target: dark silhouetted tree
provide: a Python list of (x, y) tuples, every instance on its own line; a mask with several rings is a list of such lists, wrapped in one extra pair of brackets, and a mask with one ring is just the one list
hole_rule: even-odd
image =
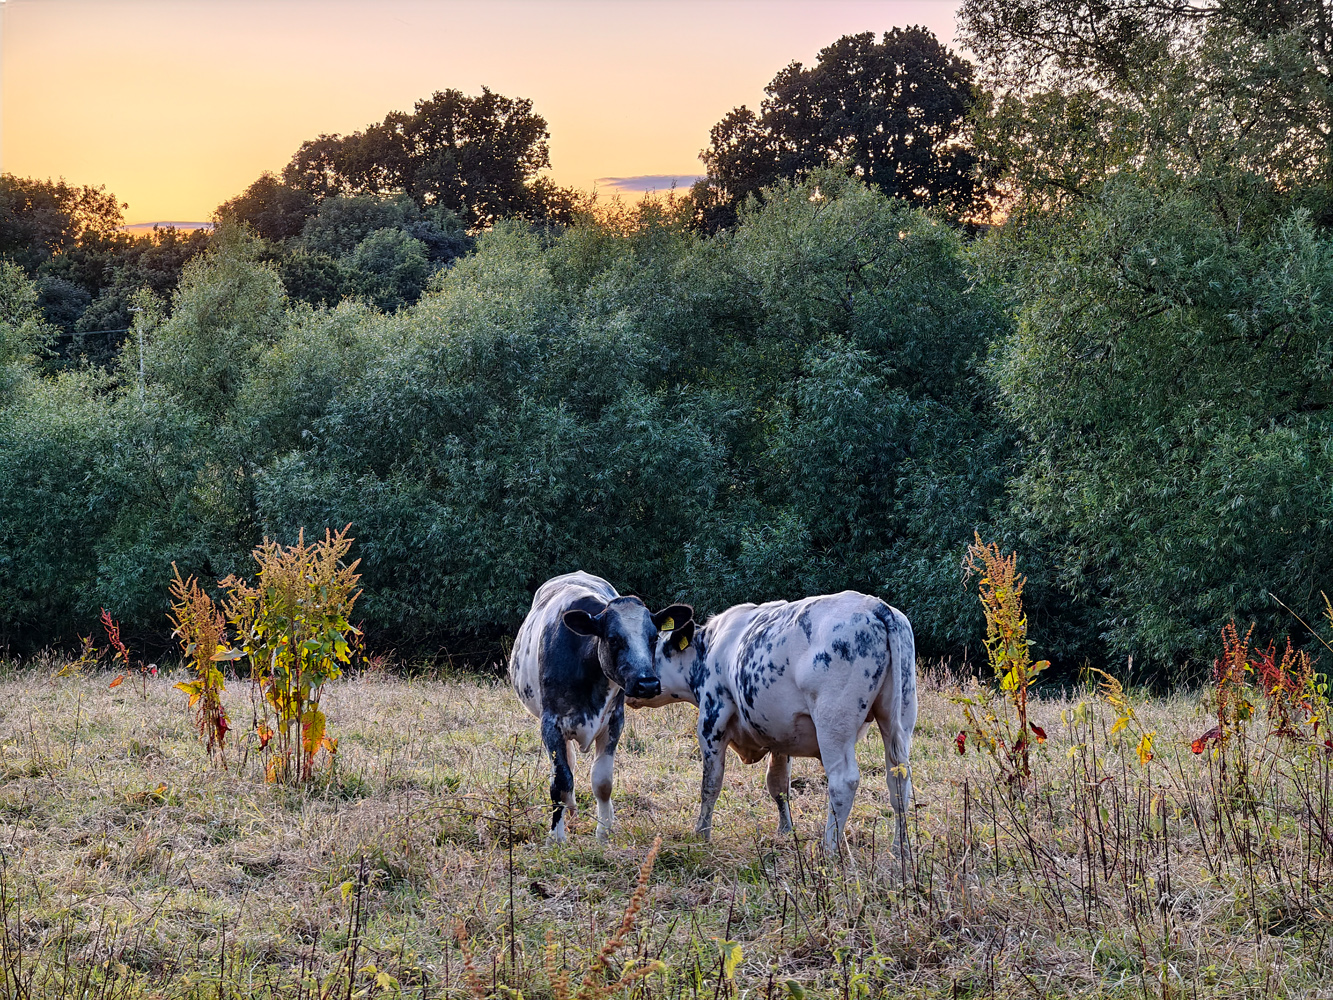
[(265, 172), (240, 195), (220, 205), (215, 212), (215, 220), (220, 222), (226, 219), (245, 223), (259, 236), (272, 241), (288, 240), (300, 234), (308, 218), (315, 214), (318, 208), (317, 200), (309, 191), (286, 184), (272, 173)]
[(88, 236), (110, 236), (123, 221), (120, 202), (102, 187), (72, 186), (63, 181), (53, 182), (2, 174), (0, 178), (0, 253), (33, 274), (42, 263)]
[(967, 116), (973, 101), (971, 65), (943, 46), (927, 28), (911, 27), (888, 31), (879, 42), (871, 32), (843, 37), (821, 51), (812, 68), (793, 61), (770, 82), (759, 114), (744, 106), (735, 109), (712, 129), (710, 145), (701, 155), (709, 174), (694, 190), (700, 221), (708, 230), (735, 224), (737, 206), (748, 196), (781, 179), (793, 179), (817, 167), (839, 162), (885, 193), (918, 206), (939, 207), (954, 218), (972, 216), (984, 205), (986, 190), (975, 169), (976, 160), (967, 143)]
[(548, 199), (534, 185), (539, 171), (550, 165), (546, 120), (533, 112), (531, 100), (504, 97), (485, 88), (474, 98), (456, 90), (441, 91), (415, 105), (414, 113), (392, 112), (382, 122), (347, 136), (325, 135), (303, 143), (283, 173), (286, 184), (320, 198), (335, 194), (408, 194), (420, 207), (439, 206), (452, 210), (470, 226), (488, 226), (501, 217), (538, 214)]

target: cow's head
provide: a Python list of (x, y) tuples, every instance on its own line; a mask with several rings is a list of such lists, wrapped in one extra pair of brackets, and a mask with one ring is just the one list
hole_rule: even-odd
[(700, 665), (700, 639), (697, 633), (698, 627), (692, 617), (683, 621), (666, 622), (655, 643), (655, 663), (661, 686), (661, 694), (653, 703), (653, 707), (684, 700), (698, 705), (695, 674)]
[(598, 656), (602, 671), (609, 680), (623, 688), (631, 703), (651, 702), (661, 694), (661, 686), (655, 664), (655, 645), (660, 631), (666, 622), (680, 623), (693, 617), (689, 605), (673, 605), (654, 614), (636, 596), (617, 597), (596, 614), (581, 609), (564, 612), (563, 622), (573, 633), (597, 638)]

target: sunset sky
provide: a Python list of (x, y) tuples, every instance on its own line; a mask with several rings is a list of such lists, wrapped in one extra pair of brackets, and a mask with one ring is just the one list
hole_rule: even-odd
[(506, 96), (530, 98), (549, 124), (553, 180), (606, 193), (669, 186), (671, 176), (686, 184), (703, 169), (697, 158), (711, 127), (733, 106), (760, 102), (764, 84), (791, 59), (811, 63), (820, 48), (846, 33), (923, 23), (951, 44), (957, 0), (621, 0), (493, 0), (486, 2), (387, 0), (0, 0), (0, 50), (3, 56), (0, 168), (13, 174), (104, 185), (126, 203), (126, 222), (203, 220), (265, 170), (280, 170), (304, 138), (357, 130), (442, 88), (477, 93), (483, 84)]

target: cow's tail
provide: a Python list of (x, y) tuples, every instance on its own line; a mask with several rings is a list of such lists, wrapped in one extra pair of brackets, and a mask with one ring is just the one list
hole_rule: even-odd
[(912, 736), (917, 716), (916, 661), (914, 634), (909, 620), (900, 611), (880, 601), (874, 614), (886, 628), (889, 659), (888, 676), (877, 700), (877, 706), (881, 730), (885, 734), (887, 755), (903, 767), (907, 766)]

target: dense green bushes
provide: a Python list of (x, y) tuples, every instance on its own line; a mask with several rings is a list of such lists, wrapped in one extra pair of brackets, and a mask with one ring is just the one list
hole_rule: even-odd
[(1056, 579), (1083, 605), (1098, 635), (1113, 646), (1166, 662), (1215, 648), (1219, 622), (1259, 619), (1266, 635), (1291, 631), (1296, 623), (1269, 595), (1270, 591), (1316, 621), (1320, 589), (1333, 586), (1333, 326), (1333, 245), (1302, 210), (1239, 221), (1218, 218), (1210, 195), (1167, 177), (1126, 175), (1074, 211), (1018, 219), (986, 249), (1017, 302), (1018, 325), (998, 343), (992, 370), (1006, 410), (1029, 443), (1013, 492), (1015, 513), (1052, 556)]
[(264, 248), (238, 232), (223, 232), (210, 255), (187, 267), (169, 319), (148, 334), (141, 401), (136, 343), (111, 371), (46, 376), (16, 360), (20, 388), (0, 416), (8, 440), (0, 484), (0, 552), (21, 570), (0, 576), (0, 614), (11, 643), (65, 640), (103, 603), (141, 628), (159, 629), (171, 562), (207, 581), (238, 568), (256, 539), (352, 523), (363, 563), (367, 624), (384, 642), (408, 645), (512, 629), (546, 576), (582, 566), (657, 601), (683, 595), (701, 608), (850, 587), (877, 592), (911, 610), (927, 650), (963, 643), (976, 630), (957, 574), (960, 550), (1002, 490), (1007, 452), (977, 370), (1005, 320), (990, 297), (970, 286), (958, 237), (946, 227), (833, 173), (776, 193), (732, 234), (703, 239), (652, 209), (615, 225), (583, 225), (553, 236), (516, 224), (497, 225), (416, 304), (389, 315), (350, 301), (328, 310), (283, 303), (279, 272), (262, 260)]
[(241, 569), (258, 540), (352, 524), (367, 590), (360, 607), (374, 642), (408, 649), (494, 638), (518, 624), (539, 582), (580, 566), (660, 603), (683, 597), (701, 609), (850, 588), (881, 594), (911, 615), (925, 654), (975, 646), (981, 625), (961, 583), (959, 562), (975, 528), (1024, 549), (1034, 636), (1058, 662), (1133, 654), (1160, 665), (1207, 657), (1215, 629), (1230, 616), (1268, 618), (1266, 632), (1290, 627), (1268, 592), (1305, 611), (1333, 577), (1330, 345), (1326, 304), (1333, 296), (1333, 248), (1302, 210), (1224, 222), (1199, 190), (1170, 174), (1125, 171), (1098, 194), (1055, 212), (1019, 210), (1007, 226), (966, 248), (956, 231), (834, 172), (776, 189), (732, 231), (701, 237), (656, 207), (554, 232), (514, 222), (495, 225), (414, 304), (387, 314), (365, 300), (318, 308), (290, 298), (263, 242), (224, 226), (209, 253), (188, 265), (168, 318), (146, 309), (142, 372), (137, 336), (109, 368), (42, 368), (43, 325), (33, 289), (14, 267), (0, 273), (0, 629), (19, 648), (72, 639), (104, 605), (137, 629), (160, 631), (171, 562), (209, 582)]

